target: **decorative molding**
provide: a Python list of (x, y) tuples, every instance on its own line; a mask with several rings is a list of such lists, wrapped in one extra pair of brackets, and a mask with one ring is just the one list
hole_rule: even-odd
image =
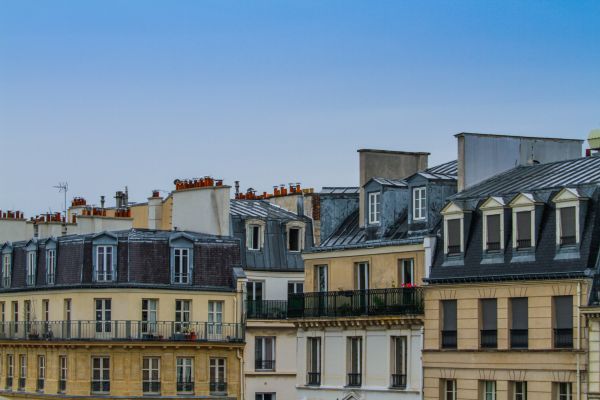
[(442, 300), (451, 300), (456, 299), (457, 291), (454, 289), (450, 289), (446, 290), (441, 290), (437, 293), (439, 293), (439, 298)]
[(527, 287), (525, 286), (513, 286), (509, 287), (509, 297), (527, 297)]
[(496, 298), (496, 294), (497, 288), (495, 287), (481, 287), (477, 289), (479, 293), (479, 298)]
[(575, 287), (571, 285), (553, 285), (552, 287), (553, 295), (557, 296), (566, 295), (575, 295)]

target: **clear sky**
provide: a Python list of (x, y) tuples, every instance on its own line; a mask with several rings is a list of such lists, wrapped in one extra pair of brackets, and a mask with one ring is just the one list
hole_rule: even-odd
[(55, 1), (0, 0), (0, 209), (22, 209), (28, 214), (62, 209), (62, 197), (52, 186), (61, 180), (70, 182), (69, 197), (81, 195), (96, 203), (104, 193), (112, 206), (114, 191), (128, 184), (131, 200), (145, 200), (153, 189), (173, 189), (172, 179), (212, 174), (231, 184), (239, 179), (243, 188), (271, 189), (272, 185), (300, 181), (306, 186), (357, 185), (358, 176), (358, 147), (431, 152), (431, 165), (456, 158), (455, 133), (465, 131), (586, 138), (590, 129), (600, 127), (600, 1), (421, 1), (309, 1), (207, 1)]

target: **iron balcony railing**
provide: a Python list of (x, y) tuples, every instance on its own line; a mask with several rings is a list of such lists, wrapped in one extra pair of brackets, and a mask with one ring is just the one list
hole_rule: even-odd
[(459, 245), (448, 245), (447, 252), (448, 255), (453, 255), (460, 254), (461, 252), (461, 246)]
[(517, 242), (517, 249), (526, 249), (531, 247), (531, 239), (518, 239)]
[(573, 348), (573, 328), (567, 328), (565, 329), (554, 329), (554, 348)]
[(26, 383), (26, 378), (22, 377), (21, 376), (18, 380), (18, 391), (19, 389), (21, 391), (25, 389)]
[(50, 341), (71, 340), (123, 340), (130, 341), (134, 340), (153, 341), (211, 341), (240, 342), (244, 340), (244, 328), (242, 324), (234, 323), (187, 322), (165, 321), (159, 321), (153, 322), (130, 320), (100, 321), (79, 320), (69, 321), (38, 321), (8, 322), (0, 323), (0, 340), (46, 340)]
[(178, 393), (183, 392), (189, 393), (194, 392), (194, 382), (190, 381), (179, 381), (178, 380), (176, 389)]
[(67, 381), (63, 379), (60, 379), (59, 381), (59, 385), (58, 390), (60, 393), (64, 393), (66, 390), (67, 385)]
[(406, 387), (407, 378), (406, 374), (392, 374), (391, 377), (391, 387), (394, 388), (401, 389), (405, 389)]
[(497, 330), (493, 329), (494, 330), (488, 329), (486, 330), (481, 330), (480, 333), (480, 337), (481, 341), (480, 342), (481, 348), (497, 348)]
[(11, 280), (10, 276), (4, 276), (2, 280), (2, 284), (3, 288), (10, 288), (11, 286)]
[(560, 240), (561, 245), (567, 246), (568, 245), (572, 245), (576, 244), (576, 236), (562, 236), (561, 235)]
[(220, 394), (227, 393), (227, 383), (222, 381), (211, 381), (209, 384), (209, 389), (211, 394), (216, 393), (216, 394)]
[(348, 379), (347, 384), (348, 387), (360, 387), (362, 384), (362, 374), (360, 373), (348, 373), (347, 376)]
[(321, 373), (319, 372), (308, 372), (307, 375), (307, 385), (318, 386), (321, 384)]
[(285, 300), (247, 300), (246, 304), (247, 306), (247, 319), (287, 319), (287, 306), (288, 302)]
[(524, 349), (528, 348), (528, 329), (510, 329), (510, 338), (511, 348), (516, 349)]
[(110, 381), (92, 381), (91, 384), (91, 392), (94, 393), (106, 393), (110, 392)]
[(142, 390), (144, 394), (148, 394), (149, 393), (153, 394), (160, 393), (161, 389), (161, 383), (156, 381), (146, 381), (142, 383)]
[(43, 391), (44, 389), (44, 379), (37, 379), (37, 391)]
[(457, 331), (455, 330), (444, 330), (440, 333), (442, 333), (442, 338), (441, 342), (442, 348), (447, 349), (456, 349), (457, 347)]
[(289, 294), (288, 299), (288, 318), (338, 317), (351, 316), (402, 315), (412, 315), (423, 314), (423, 293), (421, 288), (415, 287), (411, 288), (396, 288), (327, 292), (321, 292)]
[(500, 246), (500, 242), (488, 242), (486, 243), (487, 249), (487, 251), (498, 251), (501, 249)]
[(274, 360), (257, 360), (259, 359), (255, 360), (255, 370), (260, 370), (271, 371), (275, 370), (275, 365), (276, 361)]

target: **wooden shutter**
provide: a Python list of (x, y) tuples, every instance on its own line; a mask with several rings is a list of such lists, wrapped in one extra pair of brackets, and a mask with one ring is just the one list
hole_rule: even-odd
[(443, 331), (457, 331), (457, 304), (456, 300), (442, 300), (443, 324)]
[(573, 296), (555, 296), (554, 299), (554, 306), (555, 328), (558, 329), (573, 329)]
[(511, 298), (511, 309), (512, 329), (528, 329), (528, 298)]
[(495, 214), (493, 215), (489, 215), (485, 218), (487, 218), (487, 244), (496, 243), (500, 243), (500, 214)]
[(487, 330), (497, 330), (497, 299), (482, 299), (481, 302), (482, 329)]
[(447, 221), (448, 230), (447, 234), (448, 236), (448, 246), (460, 246), (461, 242), (460, 237), (460, 219), (451, 219)]

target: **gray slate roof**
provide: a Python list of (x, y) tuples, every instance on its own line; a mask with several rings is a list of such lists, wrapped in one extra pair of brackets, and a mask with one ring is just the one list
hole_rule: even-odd
[(323, 187), (321, 191), (320, 190), (320, 194), (358, 194), (359, 192), (359, 187)]
[(267, 219), (271, 219), (294, 220), (299, 219), (297, 215), (265, 200), (231, 200), (230, 205), (230, 214), (233, 215), (243, 217), (251, 217)]

